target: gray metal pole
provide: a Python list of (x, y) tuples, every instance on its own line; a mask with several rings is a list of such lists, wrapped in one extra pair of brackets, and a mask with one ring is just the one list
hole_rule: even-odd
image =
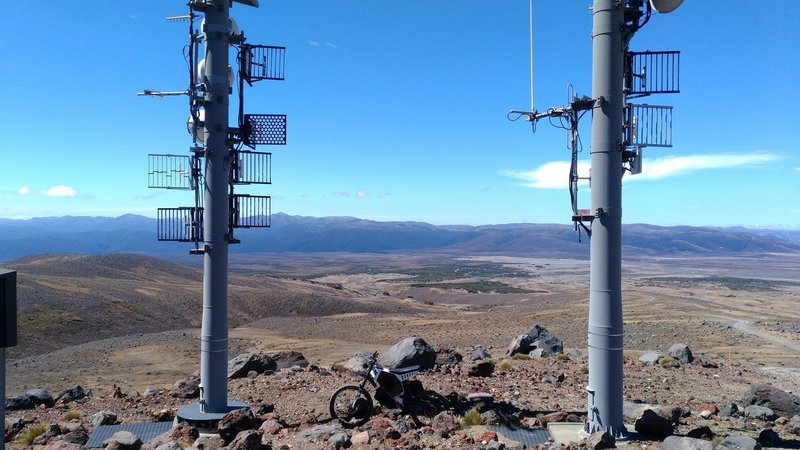
[[(5, 348), (0, 346), (0, 401), (0, 418), (2, 418), (5, 425), (5, 395), (6, 373)], [(5, 437), (3, 432), (0, 436), (0, 448), (5, 449)]]
[(205, 11), (205, 50), (205, 76), (207, 90), (205, 96), (205, 132), (206, 162), (204, 184), (204, 239), (205, 245), (204, 266), (203, 303), (201, 339), (201, 411), (205, 413), (223, 413), (228, 412), (227, 391), (228, 335), (227, 299), (229, 195), (229, 175), (231, 159), (226, 141), (228, 131), (229, 89), (228, 60), (230, 33), (229, 28), (229, 0), (207, 0)]
[(598, 100), (592, 115), (591, 162), (591, 204), (596, 216), (593, 222), (590, 252), (590, 287), (588, 336), (589, 358), (588, 419), (584, 431), (589, 434), (599, 431), (607, 431), (618, 439), (628, 436), (623, 421), (622, 401), (623, 375), (623, 334), (621, 284), (621, 215), (622, 141), (624, 48), (622, 32), (623, 18), (622, 2), (615, 0), (594, 0), (592, 44), (593, 48), (592, 97)]

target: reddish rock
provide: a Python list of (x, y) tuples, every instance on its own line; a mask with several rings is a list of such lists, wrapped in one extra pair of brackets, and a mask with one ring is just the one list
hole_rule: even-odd
[(280, 422), (276, 419), (272, 418), (273, 419), (268, 419), (264, 421), (261, 425), (259, 429), (264, 435), (276, 435), (284, 428)]
[(615, 439), (611, 434), (605, 431), (599, 431), (594, 433), (587, 438), (587, 444), (589, 449), (594, 450), (599, 450), (615, 448), (616, 444)]
[(123, 396), (122, 392), (120, 387), (119, 387), (115, 384), (113, 384), (113, 385), (109, 387), (105, 394), (106, 398), (122, 398)]
[(304, 429), (312, 427), (318, 424), (317, 419), (316, 417), (310, 414), (306, 414), (302, 416), (301, 416), (299, 420), (299, 424), (300, 424), (299, 428)]
[(391, 420), (384, 416), (378, 416), (373, 419), (371, 423), (371, 430), (378, 435), (384, 435), (386, 430), (392, 428), (392, 424)]
[(485, 442), (496, 440), (498, 439), (498, 437), (497, 433), (489, 431), (488, 431), (484, 433), (478, 438), (478, 441)]
[(358, 445), (369, 444), (371, 440), (371, 436), (369, 431), (362, 431), (352, 435), (351, 440), (352, 445)]
[(715, 415), (719, 413), (719, 407), (713, 404), (703, 404), (698, 407), (698, 411), (701, 415), (704, 411), (708, 411), (711, 415)]
[(431, 421), (431, 427), (435, 433), (442, 437), (446, 437), (460, 428), (458, 421), (452, 413), (448, 411), (445, 411), (435, 416)]
[(224, 416), (220, 421), (218, 425), (218, 434), (226, 444), (230, 443), (240, 432), (248, 430), (257, 430), (260, 424), (253, 414), (249, 407), (232, 411)]
[(240, 432), (228, 446), (228, 450), (259, 450), (261, 447), (261, 434), (255, 430), (247, 430)]
[(83, 450), (84, 446), (80, 444), (71, 443), (59, 440), (60, 441), (54, 441), (40, 447), (38, 448), (41, 450)]
[(546, 426), (547, 423), (556, 422), (563, 422), (567, 420), (568, 413), (561, 411), (563, 412), (556, 412), (545, 415), (541, 418), (542, 426)]
[(187, 424), (181, 423), (173, 429), (170, 433), (170, 438), (176, 442), (180, 444), (190, 445), (196, 441), (199, 437), (199, 433), (198, 429)]

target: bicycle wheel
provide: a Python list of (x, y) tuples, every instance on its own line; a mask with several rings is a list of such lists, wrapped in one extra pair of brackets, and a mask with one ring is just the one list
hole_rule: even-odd
[(426, 390), (417, 397), (411, 409), (410, 414), (413, 421), (417, 427), (429, 426), (433, 418), (440, 413), (448, 409), (449, 404), (448, 400), (437, 392), (430, 390)]
[(331, 397), (329, 404), (329, 410), (332, 418), (338, 420), (343, 427), (348, 428), (356, 427), (365, 424), (372, 414), (373, 406), (373, 402), (369, 392), (357, 385), (344, 385), (337, 389)]

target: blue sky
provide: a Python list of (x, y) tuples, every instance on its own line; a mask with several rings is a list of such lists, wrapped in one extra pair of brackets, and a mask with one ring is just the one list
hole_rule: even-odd
[[(566, 185), (568, 153), (564, 132), (541, 121), (534, 135), (526, 123), (506, 120), (508, 109), (529, 109), (528, 1), (338, 1), (262, 0), (260, 9), (235, 5), (231, 12), (250, 42), (286, 46), (286, 81), (262, 81), (246, 91), (247, 112), (288, 114), (288, 146), (259, 148), (273, 153), (273, 185), (239, 187), (236, 192), (273, 195), (273, 212), (316, 216), (345, 215), (380, 220), (417, 220), (440, 224), (484, 224), (517, 222), (568, 223), (571, 213)], [(168, 23), (164, 17), (185, 13), (184, 1), (132, 0), (67, 2), (33, 0), (7, 3), (0, 21), (3, 72), (0, 145), (4, 159), (0, 188), (0, 217), (143, 214), (154, 217), (157, 207), (192, 205), (190, 192), (147, 189), (147, 153), (188, 154), (187, 103), (184, 97), (157, 99), (135, 96), (142, 89), (183, 90), (188, 84), (182, 50), (186, 40), (186, 23)], [(648, 97), (646, 103), (674, 105), (673, 149), (646, 149), (643, 175), (623, 179), (623, 221), (627, 223), (800, 227), (800, 45), (800, 3), (790, 0), (763, 3), (690, 0), (670, 15), (657, 15), (632, 39), (631, 50), (681, 50), (681, 94)], [(537, 110), (565, 104), (567, 82), (580, 94), (591, 95), (591, 1), (535, 1), (535, 95)], [(583, 168), (589, 164), (590, 121), (582, 120)], [(582, 188), (579, 207), (589, 208), (589, 187)]]

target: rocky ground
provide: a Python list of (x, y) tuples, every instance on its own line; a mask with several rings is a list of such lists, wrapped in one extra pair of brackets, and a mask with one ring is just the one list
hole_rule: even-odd
[[(506, 358), (503, 350), (489, 350), (496, 369), (488, 376), (474, 376), (470, 373), (472, 348), (455, 348), (439, 355), (463, 354), (464, 360), (454, 365), (439, 365), (419, 376), (426, 388), (435, 390), (448, 398), (449, 411), (437, 417), (431, 427), (415, 428), (410, 420), (395, 410), (383, 410), (361, 427), (347, 431), (330, 419), (328, 400), (338, 386), (358, 381), (351, 371), (339, 365), (324, 367), (305, 363), (262, 373), (251, 371), (246, 377), (229, 380), (229, 398), (247, 402), (258, 421), (249, 426), (257, 430), (260, 448), (318, 449), (348, 446), (363, 449), (403, 448), (412, 449), (524, 448), (521, 444), (487, 428), (492, 425), (531, 428), (541, 427), (552, 421), (585, 421), (585, 387), (588, 381), (586, 359), (577, 353), (539, 358)], [(690, 364), (670, 358), (654, 364), (631, 360), (625, 363), (624, 393), (626, 421), (632, 425), (647, 407), (668, 419), (670, 433), (680, 436), (700, 436), (716, 444), (729, 435), (761, 439), (763, 447), (800, 448), (800, 399), (793, 404), (798, 410), (767, 413), (745, 410), (753, 386), (779, 384), (782, 380), (764, 370), (718, 361), (696, 359)], [(38, 425), (43, 433), (32, 441), (33, 448), (80, 448), (66, 446), (68, 440), (80, 445), (100, 420), (98, 412), (111, 412), (115, 417), (110, 423), (128, 423), (173, 420), (178, 407), (195, 401), (190, 377), (169, 390), (154, 388), (141, 393), (116, 385), (92, 392), (87, 397), (73, 400), (63, 398), (53, 405), (7, 412), (6, 433), (11, 442), (7, 448), (31, 448), (22, 442)], [(635, 440), (616, 444), (621, 448), (662, 448), (664, 435), (636, 435)], [(479, 426), (469, 426), (463, 423), (463, 416), (476, 405), (483, 412)], [(494, 400), (489, 403), (471, 403), (466, 399), (472, 393), (490, 393)], [(224, 444), (218, 439), (203, 438), (191, 448), (217, 448)], [(259, 448), (243, 444), (235, 444), (229, 448)], [(590, 446), (588, 440), (570, 446)], [(603, 448), (601, 444), (591, 443), (592, 448)]]

